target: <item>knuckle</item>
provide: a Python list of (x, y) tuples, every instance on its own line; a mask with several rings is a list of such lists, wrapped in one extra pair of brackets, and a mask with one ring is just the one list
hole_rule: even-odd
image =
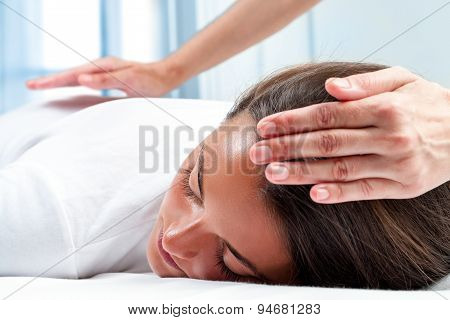
[(406, 101), (404, 101), (403, 96), (400, 94), (398, 94), (394, 96), (393, 97), (389, 104), (390, 104), (392, 111), (391, 111), (393, 116), (397, 116), (400, 115), (400, 112), (405, 105)]
[(397, 66), (399, 65), (395, 66), (392, 66), (391, 69), (392, 70), (399, 74), (411, 74), (411, 72), (405, 68), (401, 66)]
[(420, 77), (407, 69), (401, 66), (394, 66), (389, 69), (393, 70), (396, 75), (396, 77), (406, 79), (410, 81), (414, 81), (422, 78), (420, 78)]
[(307, 164), (302, 162), (297, 162), (299, 163), (293, 163), (291, 166), (291, 171), (293, 175), (294, 176), (298, 178), (305, 177), (307, 177), (310, 173), (309, 169), (308, 171), (308, 166)]
[(406, 92), (409, 94), (413, 93), (417, 94), (426, 86), (428, 91), (429, 90), (431, 89), (431, 85), (424, 80), (419, 79), (410, 82), (397, 89), (397, 92)]
[(401, 133), (397, 133), (395, 134), (391, 134), (389, 137), (390, 147), (394, 150), (400, 151), (401, 150), (405, 149), (406, 145), (408, 145), (408, 137)]
[(116, 60), (115, 61), (116, 58), (112, 56), (108, 56), (97, 60), (98, 63), (104, 67), (104, 68), (109, 69), (113, 68), (114, 64), (115, 64)]
[(416, 139), (414, 135), (408, 131), (404, 130), (399, 131), (391, 134), (389, 138), (391, 147), (395, 150), (399, 151), (400, 152), (409, 152), (414, 151), (415, 147), (417, 146)]
[(318, 143), (318, 148), (320, 153), (325, 156), (329, 156), (335, 154), (338, 150), (340, 146), (340, 142), (336, 135), (328, 133), (324, 133), (320, 135)]
[(332, 171), (332, 177), (337, 181), (347, 181), (350, 175), (350, 169), (348, 164), (346, 160), (340, 159), (336, 159), (338, 160), (334, 160)]
[(397, 182), (398, 181), (400, 185), (402, 190), (402, 194), (406, 195), (409, 197), (414, 197), (418, 196), (422, 194), (425, 187), (425, 183), (429, 175), (427, 171), (427, 167), (422, 164), (424, 163), (415, 158), (407, 157), (396, 161), (393, 167), (394, 172), (393, 176)]
[(317, 109), (315, 113), (315, 122), (319, 128), (326, 128), (333, 127), (336, 122), (336, 108), (335, 108), (331, 105), (320, 105)]
[(361, 192), (366, 199), (371, 198), (372, 195), (374, 191), (374, 189), (370, 182), (366, 179), (361, 179), (359, 185)]
[(402, 110), (403, 103), (401, 102), (399, 98), (392, 98), (389, 102), (378, 107), (377, 112), (377, 116), (385, 121), (390, 122), (397, 122), (401, 119), (403, 115)]
[(313, 168), (309, 161), (307, 160), (303, 160), (300, 165), (302, 171), (301, 172), (302, 175), (307, 176), (307, 177), (312, 175), (313, 173)]
[(391, 104), (384, 104), (377, 107), (376, 112), (377, 117), (381, 118), (382, 119), (387, 119), (391, 118), (392, 113), (394, 112)]
[(411, 183), (407, 186), (407, 192), (410, 197), (417, 197), (423, 194), (424, 193), (425, 185), (422, 181), (418, 180)]
[(272, 121), (274, 122), (277, 129), (277, 133), (280, 134), (286, 134), (290, 132), (290, 128), (294, 128), (295, 126), (295, 116), (290, 112), (288, 112), (284, 114), (274, 118)]
[(373, 83), (373, 81), (371, 75), (367, 74), (360, 74), (358, 75), (350, 76), (349, 79), (350, 82), (355, 84), (359, 87), (364, 88), (368, 88), (372, 87)]
[(103, 75), (98, 75), (97, 79), (96, 77), (96, 81), (99, 85), (103, 85), (106, 84), (107, 80), (108, 80), (108, 76), (105, 74), (101, 74)]
[(336, 184), (335, 187), (335, 196), (337, 201), (344, 201), (345, 199), (345, 194), (343, 188), (341, 184)]
[(283, 159), (287, 157), (291, 154), (291, 148), (293, 148), (288, 138), (282, 137), (278, 139), (277, 138), (277, 143), (272, 146), (273, 153), (273, 157), (276, 159)]
[(364, 107), (361, 107), (361, 104), (358, 102), (349, 101), (351, 102), (345, 102), (343, 106), (341, 107), (345, 108), (346, 112), (346, 118), (345, 120), (349, 123), (356, 122), (364, 116), (365, 111), (366, 111)]

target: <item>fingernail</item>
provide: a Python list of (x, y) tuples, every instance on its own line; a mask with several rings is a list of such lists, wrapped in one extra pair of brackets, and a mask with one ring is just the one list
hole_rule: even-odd
[(329, 199), (330, 194), (328, 190), (324, 188), (319, 188), (316, 190), (316, 194), (317, 200), (318, 200), (322, 201), (327, 199), (328, 197)]
[(335, 85), (341, 88), (342, 89), (349, 89), (351, 88), (351, 84), (347, 79), (343, 78), (331, 78), (329, 81), (333, 83)]
[(289, 173), (288, 168), (282, 164), (274, 163), (273, 163), (268, 166), (268, 171), (271, 176), (272, 179), (277, 180), (284, 180), (288, 177)]
[(87, 82), (91, 82), (93, 78), (92, 77), (91, 75), (80, 75), (79, 77), (79, 81)]
[(263, 123), (259, 126), (258, 127), (258, 132), (260, 136), (268, 136), (276, 134), (276, 126), (273, 122), (269, 121), (265, 122), (261, 122)]
[(272, 152), (270, 147), (266, 146), (257, 146), (255, 149), (254, 154), (254, 158), (255, 162), (260, 163), (264, 163), (269, 162), (272, 156)]

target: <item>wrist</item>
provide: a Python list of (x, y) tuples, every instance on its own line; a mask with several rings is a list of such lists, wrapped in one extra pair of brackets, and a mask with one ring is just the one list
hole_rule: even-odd
[(165, 70), (165, 74), (166, 74), (170, 83), (175, 87), (176, 87), (183, 83), (189, 79), (194, 75), (189, 71), (185, 63), (184, 63), (174, 55), (170, 55), (161, 61), (164, 66)]

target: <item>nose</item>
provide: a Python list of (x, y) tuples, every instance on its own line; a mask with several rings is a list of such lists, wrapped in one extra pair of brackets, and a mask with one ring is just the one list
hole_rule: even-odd
[(181, 259), (189, 260), (195, 257), (200, 251), (200, 250), (204, 245), (207, 237), (209, 237), (209, 233), (206, 229), (204, 220), (202, 216), (192, 217), (193, 216), (179, 220), (171, 224), (166, 230), (163, 236), (163, 243), (164, 249), (172, 255)]

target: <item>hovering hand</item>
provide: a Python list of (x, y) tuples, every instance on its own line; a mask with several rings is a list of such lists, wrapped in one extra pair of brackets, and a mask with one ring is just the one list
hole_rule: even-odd
[(177, 86), (182, 82), (179, 76), (169, 64), (164, 60), (153, 63), (142, 63), (123, 60), (115, 57), (107, 57), (96, 60), (91, 63), (84, 65), (59, 73), (28, 81), (26, 86), (30, 89), (46, 89), (69, 86), (83, 86), (98, 90), (107, 89), (117, 89), (123, 91), (130, 97), (143, 96), (161, 96), (168, 92)]

